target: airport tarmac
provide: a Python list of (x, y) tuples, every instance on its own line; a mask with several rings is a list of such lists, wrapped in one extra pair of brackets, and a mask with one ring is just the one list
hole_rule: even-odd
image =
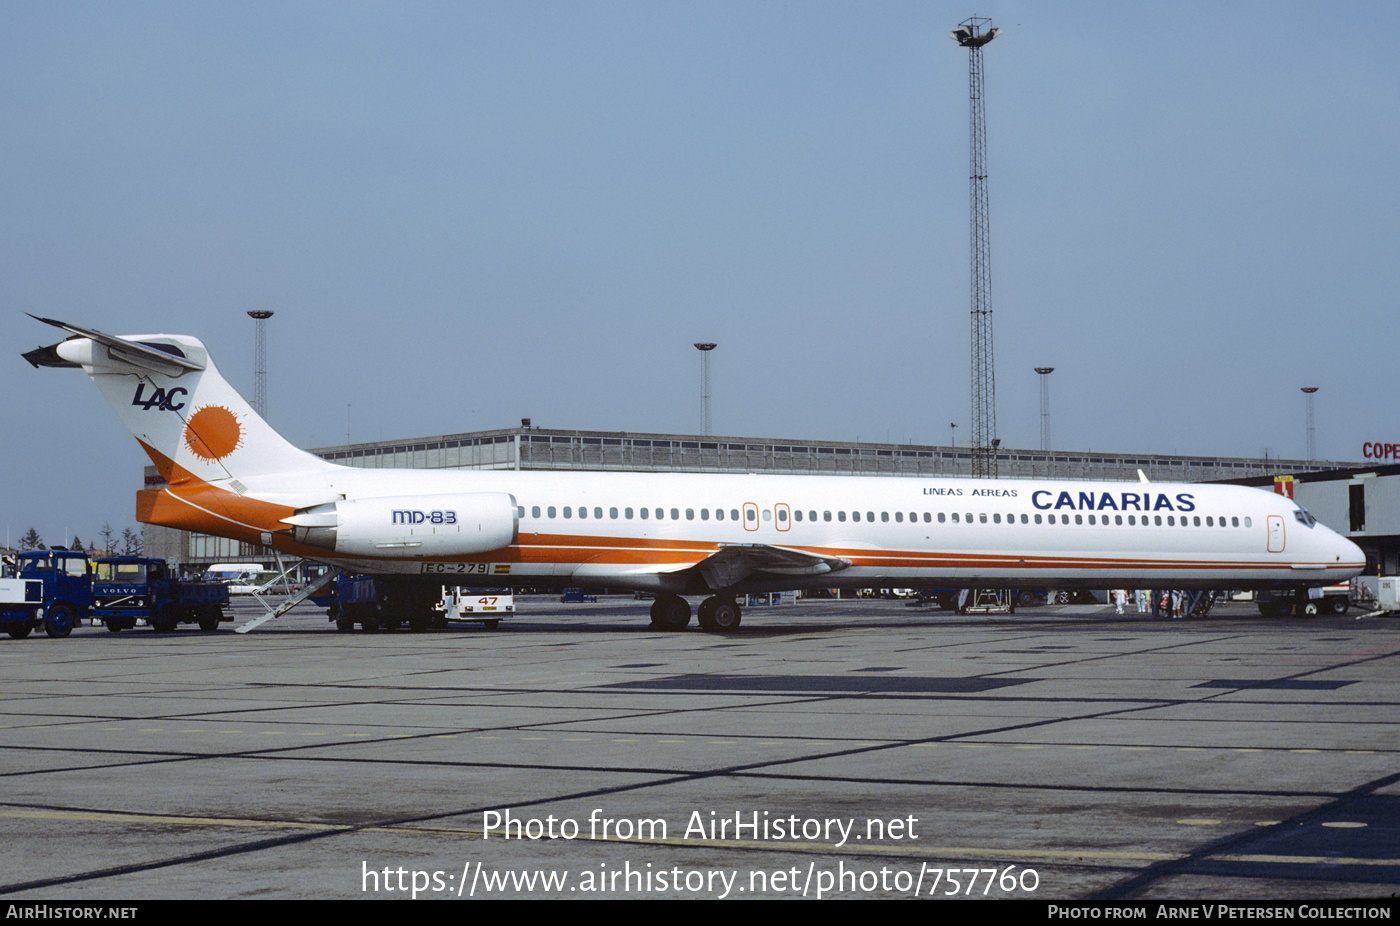
[[(819, 601), (745, 609), (743, 630), (727, 635), (649, 632), (646, 602), (621, 597), (567, 606), (548, 596), (520, 596), (519, 613), (494, 631), (470, 625), (427, 633), (338, 633), (309, 605), (248, 634), (81, 629), (66, 640), (1, 638), (4, 866), (0, 891), (9, 900), (73, 901), (248, 898), (687, 897), (913, 897), (1275, 900), (1388, 897), (1400, 888), (1400, 621), (1378, 618), (1262, 619), (1250, 604), (1227, 604), (1203, 620), (1157, 620), (1096, 605), (1026, 608), (1011, 616), (973, 617), (892, 602)], [(239, 623), (257, 612), (240, 603)]]

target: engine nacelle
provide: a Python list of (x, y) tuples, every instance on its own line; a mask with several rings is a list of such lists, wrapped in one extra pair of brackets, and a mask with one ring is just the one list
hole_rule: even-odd
[(301, 510), (282, 522), (290, 525), (297, 542), (343, 554), (393, 558), (441, 558), (489, 552), (514, 544), (518, 533), (518, 511), (513, 495), (487, 492), (387, 497), (345, 500)]

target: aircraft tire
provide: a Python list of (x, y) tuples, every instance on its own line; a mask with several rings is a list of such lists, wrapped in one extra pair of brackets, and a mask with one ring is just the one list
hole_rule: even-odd
[(688, 626), (691, 618), (691, 610), (688, 602), (679, 595), (664, 595), (656, 599), (651, 608), (651, 626), (655, 629), (666, 631), (682, 631)]
[(730, 632), (738, 629), (741, 619), (741, 610), (738, 604), (728, 599), (709, 598), (699, 608), (698, 617), (700, 626), (708, 632)]

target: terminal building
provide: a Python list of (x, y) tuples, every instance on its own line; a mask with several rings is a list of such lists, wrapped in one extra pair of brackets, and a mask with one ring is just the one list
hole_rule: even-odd
[[(369, 468), (551, 470), (868, 475), (923, 477), (971, 476), (972, 450), (958, 447), (573, 430), (539, 429), (523, 425), (517, 428), (325, 447), (310, 452), (335, 463)], [(1291, 476), (1306, 484), (1351, 464), (1270, 458), (1260, 459), (1153, 454), (997, 449), (997, 471), (1002, 478), (1138, 481), (1140, 472), (1153, 482), (1227, 482), (1272, 486), (1275, 477)], [(223, 562), (272, 564), (271, 551), (256, 545), (145, 524), (144, 542), (147, 553), (194, 569)], [(164, 483), (154, 467), (145, 468), (145, 488), (160, 488)], [(1323, 522), (1339, 530), (1344, 524), (1313, 510)]]

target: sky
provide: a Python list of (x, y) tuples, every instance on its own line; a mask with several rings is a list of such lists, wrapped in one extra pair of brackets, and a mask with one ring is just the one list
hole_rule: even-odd
[(268, 421), (300, 447), (516, 426), (694, 433), (700, 429), (700, 359), (692, 343), (711, 340), (712, 428), (715, 435), (945, 444), (970, 430), (968, 55), (947, 33), (974, 14), (1004, 30), (984, 51), (998, 436), (1007, 448), (1040, 446), (1039, 366), (1048, 366), (1054, 449), (1304, 458), (1307, 439), (1302, 386), (1315, 386), (1317, 456), (1355, 462), (1365, 441), (1400, 442), (1394, 411), (1400, 191), (1400, 5), (1392, 3), (803, 1), (335, 2), (85, 2), (5, 3), (0, 34), (0, 325), (4, 486), (0, 517), (10, 544), (32, 526), (51, 544), (132, 526), (144, 455), (80, 372), (31, 368), (18, 353), (63, 337), (25, 312), (118, 334), (179, 333), (201, 337), (233, 385), (252, 394), (255, 308), (268, 310)]

